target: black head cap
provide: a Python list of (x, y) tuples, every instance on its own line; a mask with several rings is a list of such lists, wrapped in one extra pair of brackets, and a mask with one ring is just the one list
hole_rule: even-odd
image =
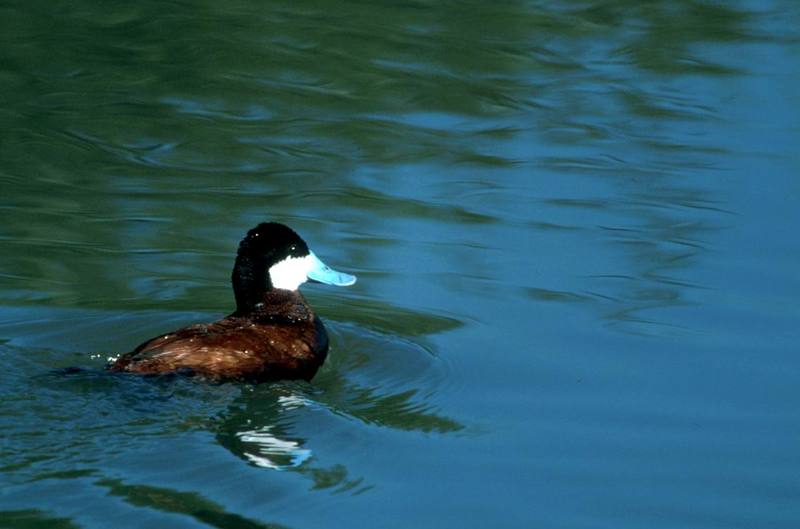
[(309, 254), (308, 246), (298, 234), (290, 228), (282, 224), (272, 222), (260, 224), (249, 231), (239, 244), (238, 256), (245, 254), (254, 258), (260, 256), (265, 264), (271, 265), (289, 257), (302, 257)]

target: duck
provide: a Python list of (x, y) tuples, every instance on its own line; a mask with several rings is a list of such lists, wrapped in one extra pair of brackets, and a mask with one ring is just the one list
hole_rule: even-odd
[(286, 225), (275, 222), (264, 222), (249, 230), (239, 245), (231, 277), (235, 303), (235, 311), (218, 321), (191, 325), (146, 341), (130, 352), (120, 356), (107, 366), (111, 372), (149, 375), (182, 374), (202, 377), (214, 381), (241, 381), (260, 382), (295, 379), (310, 381), (325, 361), (330, 344), (324, 324), (298, 289), (308, 280), (335, 286), (350, 286), (356, 282), (356, 276), (334, 270), (320, 260), (297, 233)]

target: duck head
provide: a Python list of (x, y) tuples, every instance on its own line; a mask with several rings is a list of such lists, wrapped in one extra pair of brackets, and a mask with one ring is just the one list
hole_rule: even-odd
[(308, 247), (307, 243), (292, 229), (282, 224), (270, 222), (260, 224), (249, 231), (240, 243), (232, 275), (232, 280), (238, 312), (253, 310), (263, 299), (265, 294), (272, 290), (296, 291), (304, 283), (309, 280), (336, 286), (349, 286), (356, 282), (355, 276), (334, 270), (321, 261)]

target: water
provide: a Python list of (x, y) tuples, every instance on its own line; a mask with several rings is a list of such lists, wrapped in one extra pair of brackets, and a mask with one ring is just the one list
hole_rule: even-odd
[[(789, 0), (738, 2), (268, 2), (4, 3), (0, 36), (0, 209), (0, 351), (6, 368), (0, 374), (0, 527), (96, 528), (115, 527), (313, 528), (317, 527), (792, 528), (800, 526), (800, 417), (798, 396), (800, 168), (800, 8)], [(311, 384), (217, 385), (179, 378), (154, 380), (104, 374), (105, 360), (159, 333), (221, 316), (232, 308), (229, 274), (238, 240), (255, 223), (272, 219), (293, 225), (329, 265), (360, 276), (349, 290), (307, 284), (305, 293), (331, 330), (332, 356)]]

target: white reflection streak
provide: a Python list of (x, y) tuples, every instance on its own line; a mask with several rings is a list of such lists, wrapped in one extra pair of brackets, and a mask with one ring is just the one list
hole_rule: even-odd
[[(300, 466), (312, 456), (311, 450), (301, 448), (300, 444), (294, 441), (280, 439), (270, 433), (271, 426), (266, 426), (258, 430), (238, 432), (237, 437), (244, 442), (257, 444), (260, 452), (256, 454), (248, 452), (244, 453), (248, 460), (260, 467), (281, 470)], [(290, 458), (288, 464), (278, 464), (269, 457), (286, 456)]]
[(305, 406), (309, 407), (313, 407), (313, 403), (304, 397), (299, 395), (289, 395), (287, 396), (279, 396), (278, 401), (282, 406), (284, 410), (290, 410), (299, 408)]
[[(235, 434), (243, 443), (252, 443), (258, 446), (258, 453), (244, 452), (245, 457), (256, 466), (278, 470), (283, 470), (300, 466), (312, 457), (312, 451), (304, 448), (296, 441), (281, 439), (271, 433), (272, 425), (266, 425), (258, 429), (239, 432)], [(291, 395), (287, 396), (281, 396), (277, 399), (285, 411), (311, 405), (309, 400), (301, 396)], [(289, 464), (276, 463), (275, 458), (289, 457)]]

